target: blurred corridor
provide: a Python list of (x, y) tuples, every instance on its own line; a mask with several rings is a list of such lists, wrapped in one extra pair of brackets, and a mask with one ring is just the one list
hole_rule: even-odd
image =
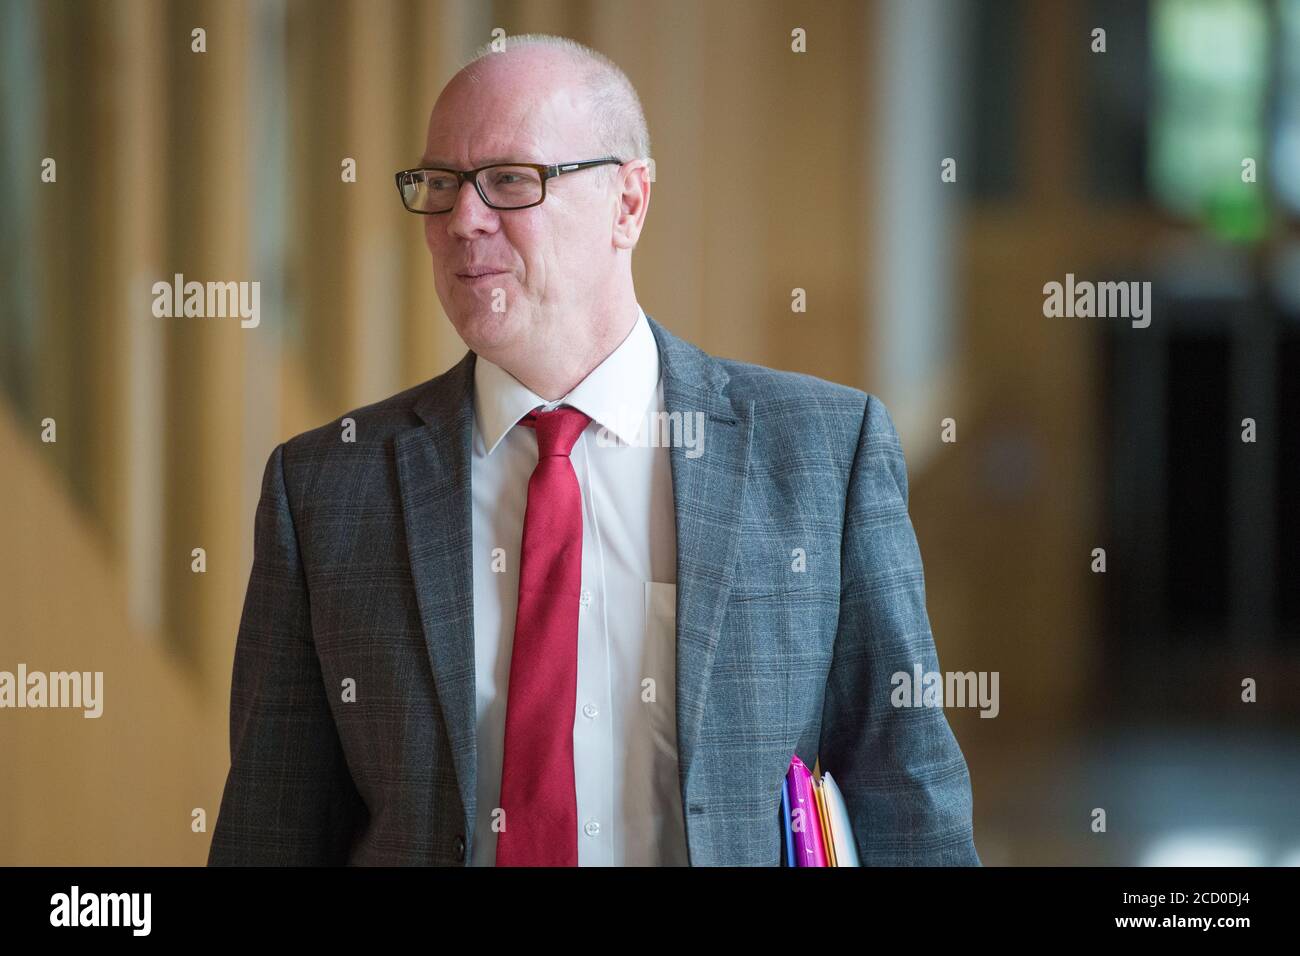
[[(567, 34), (615, 59), (638, 87), (649, 121), (657, 179), (634, 269), (644, 311), (708, 352), (848, 383), (883, 397), (903, 437), (933, 632), (944, 669), (1001, 673), (999, 717), (948, 713), (973, 776), (976, 844), (986, 864), (1300, 863), (1300, 127), (1300, 0), (825, 0), (581, 0), (179, 0), (0, 0), (0, 250), (0, 604), (0, 669), (105, 671), (105, 714), (0, 712), (0, 864), (202, 864), (228, 765), (228, 692), (263, 464), (277, 442), (444, 371), (465, 353), (436, 298), (419, 221), (401, 208), (391, 175), (419, 158), (429, 108), (462, 59), (496, 30)], [(1044, 316), (1044, 284), (1067, 278), (1152, 282), (1154, 321)], [(202, 282), (260, 281), (261, 321), (154, 316), (152, 286), (176, 275)], [(1089, 830), (1096, 807), (1107, 808), (1108, 833)], [(1259, 703), (1241, 703), (1245, 678), (1258, 682)], [(806, 31), (807, 53), (790, 51), (795, 29)]]

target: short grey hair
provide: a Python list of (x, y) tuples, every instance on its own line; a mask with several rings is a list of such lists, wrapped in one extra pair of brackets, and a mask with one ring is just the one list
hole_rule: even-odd
[[(546, 34), (522, 34), (505, 37), (505, 50), (531, 45), (552, 47), (567, 53), (582, 70), (581, 83), (591, 102), (594, 128), (599, 148), (607, 154), (625, 161), (641, 158), (651, 159), (650, 137), (643, 108), (636, 90), (622, 69), (608, 57), (572, 39)], [(474, 64), (499, 51), (491, 41), (479, 47), (461, 67), (473, 79), (478, 79)]]

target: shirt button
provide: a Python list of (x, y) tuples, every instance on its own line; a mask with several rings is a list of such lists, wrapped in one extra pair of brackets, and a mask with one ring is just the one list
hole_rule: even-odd
[(600, 832), (600, 824), (596, 821), (593, 820), (586, 823), (584, 827), (584, 832), (589, 836), (594, 837)]
[(589, 703), (583, 706), (582, 711), (585, 716), (589, 718), (595, 718), (598, 713), (598, 709), (592, 704)]
[(465, 853), (465, 842), (463, 836), (458, 834), (455, 841), (455, 857), (457, 861), (463, 861)]
[(584, 588), (580, 593), (580, 603), (583, 608), (586, 608), (590, 605), (592, 598), (591, 592)]

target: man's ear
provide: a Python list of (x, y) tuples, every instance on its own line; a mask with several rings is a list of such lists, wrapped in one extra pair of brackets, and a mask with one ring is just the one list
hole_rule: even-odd
[(638, 241), (647, 215), (651, 192), (650, 159), (639, 159), (631, 162), (618, 173), (618, 201), (613, 228), (613, 242), (616, 248), (634, 249)]

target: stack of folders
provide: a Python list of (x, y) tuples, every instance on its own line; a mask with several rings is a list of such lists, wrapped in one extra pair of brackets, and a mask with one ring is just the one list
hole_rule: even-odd
[(781, 815), (783, 834), (782, 865), (810, 867), (843, 866), (860, 867), (857, 848), (843, 796), (829, 772), (821, 773), (818, 758), (811, 772), (795, 753), (783, 783)]

